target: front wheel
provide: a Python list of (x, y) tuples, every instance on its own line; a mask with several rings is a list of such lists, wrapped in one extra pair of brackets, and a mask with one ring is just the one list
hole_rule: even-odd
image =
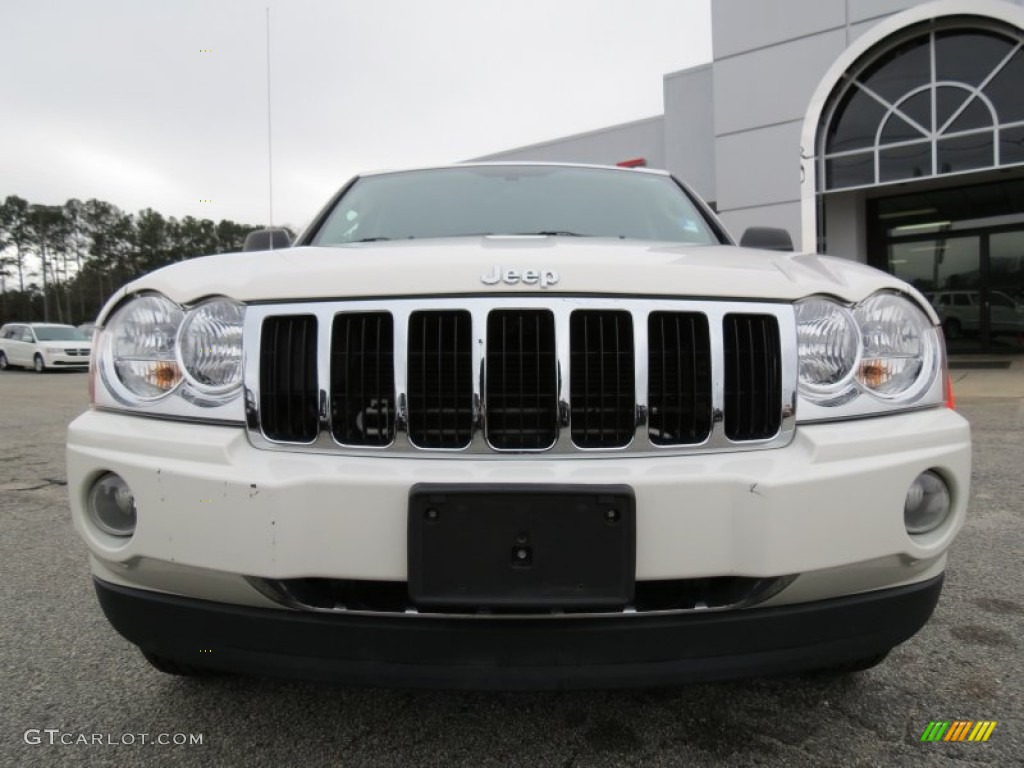
[(960, 321), (955, 318), (948, 318), (943, 325), (945, 332), (946, 338), (951, 340), (960, 338), (962, 331), (962, 327)]
[(46, 366), (42, 356), (40, 354), (36, 354), (34, 358), (34, 369), (36, 373), (42, 373), (46, 371)]
[(0, 350), (0, 371), (9, 370), (10, 366), (7, 359), (5, 354)]

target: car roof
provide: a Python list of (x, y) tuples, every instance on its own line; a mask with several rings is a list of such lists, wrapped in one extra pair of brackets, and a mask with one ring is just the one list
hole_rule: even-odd
[(72, 328), (78, 330), (73, 326), (68, 324), (43, 322), (21, 321), (12, 321), (0, 325), (0, 328), (5, 328), (13, 326), (19, 326), (33, 328)]

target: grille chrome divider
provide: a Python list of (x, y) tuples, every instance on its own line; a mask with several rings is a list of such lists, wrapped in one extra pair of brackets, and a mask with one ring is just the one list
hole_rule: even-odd
[(649, 418), (649, 350), (648, 327), (650, 310), (645, 308), (632, 311), (633, 321), (634, 351), (634, 395), (635, 399), (634, 420), (635, 424), (633, 440), (625, 448), (631, 451), (646, 451), (651, 447), (648, 434)]
[[(791, 442), (796, 426), (797, 371), (796, 327), (792, 304), (753, 301), (554, 296), (521, 296), (506, 294), (482, 297), (385, 299), (253, 304), (247, 307), (243, 337), (243, 377), (246, 427), (251, 444), (260, 449), (362, 456), (380, 455), (417, 457), (518, 458), (641, 455), (684, 455), (779, 448)], [(488, 313), (496, 309), (551, 311), (555, 327), (556, 416), (554, 445), (540, 450), (495, 450), (486, 440), (487, 415), (485, 398)], [(409, 440), (408, 333), (410, 315), (417, 310), (462, 310), (470, 312), (472, 324), (471, 364), (472, 378), (472, 431), (469, 446), (457, 448), (419, 448)], [(577, 309), (630, 311), (633, 329), (635, 409), (635, 436), (624, 446), (581, 448), (571, 441), (570, 313)], [(394, 440), (388, 445), (342, 445), (332, 435), (330, 400), (331, 330), (337, 313), (384, 312), (392, 314), (395, 415)], [(649, 437), (649, 363), (648, 316), (652, 312), (699, 313), (707, 316), (710, 350), (712, 422), (709, 439), (697, 444), (653, 444)], [(260, 350), (263, 321), (267, 318), (292, 315), (314, 315), (317, 321), (318, 431), (312, 443), (296, 443), (270, 439), (263, 433), (261, 413)], [(774, 316), (778, 324), (780, 341), (777, 353), (781, 366), (780, 429), (769, 439), (733, 441), (725, 435), (725, 344), (723, 323), (727, 314)]]
[(729, 448), (733, 446), (725, 434), (725, 354), (724, 319), (727, 312), (724, 307), (709, 307), (707, 310), (711, 357), (711, 379), (712, 413), (711, 432), (709, 438), (703, 445), (718, 449)]
[(317, 357), (318, 391), (320, 414), (320, 427), (315, 445), (322, 450), (334, 450), (337, 445), (333, 437), (333, 411), (331, 403), (330, 385), (331, 375), (331, 348), (329, 340), (333, 318), (333, 314), (327, 315), (317, 311), (318, 340)]
[(416, 450), (409, 439), (408, 384), (408, 329), (410, 318), (415, 308), (401, 305), (390, 309), (393, 317), (394, 385), (396, 407), (395, 420), (395, 435), (392, 446), (398, 450)]
[(484, 398), (485, 374), (485, 353), (487, 346), (487, 319), (489, 307), (471, 303), (470, 308), (472, 327), (472, 370), (473, 418), (472, 437), (468, 452), (476, 454), (485, 454), (491, 452), (485, 438), (486, 430), (486, 404)]
[(559, 452), (567, 452), (575, 450), (571, 436), (571, 419), (570, 394), (571, 372), (570, 323), (571, 311), (555, 312), (554, 318), (555, 330), (557, 390), (557, 404), (556, 439), (552, 450)]

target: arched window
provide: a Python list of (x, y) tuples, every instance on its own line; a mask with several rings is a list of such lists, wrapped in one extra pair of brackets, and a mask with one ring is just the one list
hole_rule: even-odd
[(1024, 164), (1024, 38), (1020, 30), (994, 24), (981, 27), (948, 26), (908, 33), (893, 45), (852, 67), (834, 93), (822, 134), (822, 164), (818, 177), (821, 191), (868, 186), (1019, 164)]

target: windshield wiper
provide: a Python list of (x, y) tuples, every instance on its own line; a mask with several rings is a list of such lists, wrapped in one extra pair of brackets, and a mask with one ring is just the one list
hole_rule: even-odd
[(356, 243), (363, 243), (384, 241), (388, 241), (393, 238), (387, 237), (368, 237), (359, 240), (351, 241), (349, 242)]
[(516, 235), (531, 236), (560, 236), (583, 237), (587, 237), (590, 235), (585, 235), (580, 233), (563, 230), (544, 230), (546, 231), (524, 232), (515, 233)]

